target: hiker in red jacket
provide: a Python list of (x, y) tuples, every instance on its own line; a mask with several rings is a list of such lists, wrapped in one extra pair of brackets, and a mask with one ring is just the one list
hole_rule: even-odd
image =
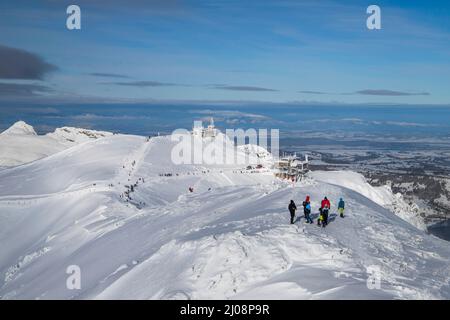
[(329, 200), (328, 200), (326, 196), (322, 201), (321, 204), (321, 209), (327, 208), (330, 209), (331, 205)]

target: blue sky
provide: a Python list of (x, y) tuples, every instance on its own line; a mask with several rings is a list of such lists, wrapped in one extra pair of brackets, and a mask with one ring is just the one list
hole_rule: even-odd
[[(0, 2), (0, 55), (7, 56), (2, 65), (9, 72), (0, 72), (0, 99), (26, 99), (31, 102), (42, 100), (89, 102), (102, 101), (259, 101), (278, 102), (450, 104), (450, 2), (441, 1), (386, 1), (247, 1), (243, 0), (179, 1), (170, 0), (132, 1), (113, 0), (109, 1), (7, 1)], [(78, 4), (81, 8), (82, 29), (73, 31), (66, 30), (66, 9), (69, 4)], [(381, 7), (382, 30), (371, 30), (366, 29), (367, 8), (372, 3)], [(32, 74), (24, 74), (22, 66), (29, 63), (38, 70)]]

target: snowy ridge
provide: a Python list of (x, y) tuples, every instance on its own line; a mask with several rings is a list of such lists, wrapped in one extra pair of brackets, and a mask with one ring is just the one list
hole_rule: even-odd
[(398, 216), (422, 230), (426, 230), (426, 225), (423, 218), (419, 213), (418, 207), (414, 204), (410, 205), (404, 200), (401, 194), (394, 194), (389, 186), (374, 187), (367, 183), (363, 175), (349, 171), (316, 171), (311, 174), (316, 180), (337, 185), (351, 189), (365, 196), (380, 205), (391, 210), (393, 212)]
[(29, 135), (36, 136), (37, 134), (32, 126), (31, 126), (27, 124), (23, 121), (18, 121), (9, 128), (1, 133), (0, 134), (3, 135)]
[(97, 139), (112, 135), (112, 133), (108, 132), (92, 130), (83, 129), (70, 127), (61, 127), (63, 128), (58, 128), (52, 133), (48, 133), (47, 136), (52, 138), (60, 142), (65, 143), (69, 143), (69, 145), (77, 144), (85, 142), (93, 139)]
[[(156, 137), (149, 140), (139, 136), (110, 135), (74, 146), (32, 163), (0, 171), (0, 299), (49, 299), (209, 299), (214, 298), (237, 299), (257, 298), (292, 299), (398, 298), (403, 299), (450, 298), (450, 249), (447, 242), (426, 234), (387, 209), (392, 197), (387, 190), (374, 189), (356, 174), (335, 172), (328, 173), (314, 172), (305, 180), (294, 185), (277, 179), (269, 171), (245, 171), (245, 165), (173, 165), (170, 157), (175, 144), (169, 137)], [(312, 217), (316, 220), (321, 199), (326, 195), (332, 203), (329, 227), (323, 229), (315, 225), (305, 224), (301, 212), (295, 225), (288, 225), (287, 203), (293, 198), (299, 207), (306, 195), (311, 195), (313, 212)], [(79, 265), (83, 282), (81, 290), (67, 290), (65, 269), (70, 265)], [(367, 267), (378, 266), (381, 274), (381, 289), (371, 290), (367, 286)], [(346, 200), (346, 218), (342, 219), (336, 215), (336, 203), (341, 196)], [(246, 150), (239, 150), (237, 157), (248, 157)]]
[(268, 160), (266, 161), (271, 161), (272, 159), (272, 155), (264, 148), (260, 146), (251, 144), (247, 144), (245, 145), (241, 145), (237, 147), (242, 151), (247, 154), (252, 155), (258, 158)]
[(112, 133), (99, 131), (75, 128), (69, 127), (57, 128), (53, 133), (49, 133), (45, 135), (37, 135), (33, 127), (22, 121), (18, 121), (8, 129), (0, 134), (0, 167), (11, 167), (34, 161), (51, 155), (78, 144), (92, 140), (101, 138), (112, 135)]

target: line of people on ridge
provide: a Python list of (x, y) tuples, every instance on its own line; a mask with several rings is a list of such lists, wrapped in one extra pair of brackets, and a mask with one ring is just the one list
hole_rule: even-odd
[[(331, 204), (327, 197), (323, 197), (325, 198), (321, 201), (321, 205), (319, 209), (319, 216), (317, 222), (318, 226), (327, 227), (328, 223), (329, 212), (331, 208)], [(303, 207), (305, 223), (313, 224), (313, 220), (311, 217), (311, 207), (310, 196), (306, 196), (306, 198), (302, 205)], [(291, 224), (294, 224), (295, 220), (295, 213), (297, 209), (295, 202), (291, 199), (288, 209), (290, 213), (291, 217)], [(344, 198), (340, 198), (338, 205), (338, 212), (340, 217), (344, 219), (345, 203), (343, 199)]]

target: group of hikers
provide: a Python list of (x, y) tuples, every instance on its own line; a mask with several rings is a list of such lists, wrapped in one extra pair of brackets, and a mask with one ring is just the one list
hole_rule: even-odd
[[(316, 223), (320, 226), (325, 227), (328, 225), (328, 221), (329, 213), (331, 206), (331, 204), (327, 197), (323, 197), (325, 198), (321, 201), (321, 205), (319, 209), (319, 216)], [(311, 217), (311, 207), (310, 196), (308, 195), (302, 204), (304, 213), (305, 223), (313, 224), (313, 220)], [(291, 199), (288, 209), (290, 213), (291, 217), (291, 224), (295, 224), (295, 213), (297, 209), (295, 202)], [(345, 204), (343, 198), (340, 198), (338, 205), (338, 212), (341, 218), (344, 218)]]

